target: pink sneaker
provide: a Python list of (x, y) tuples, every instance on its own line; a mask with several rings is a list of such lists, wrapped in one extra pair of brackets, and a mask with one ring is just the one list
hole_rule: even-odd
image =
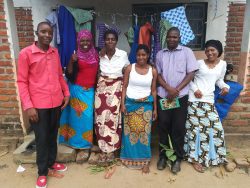
[(54, 164), (51, 168), (59, 172), (62, 172), (67, 170), (67, 166), (63, 164), (58, 163), (54, 163)]
[(46, 176), (39, 176), (36, 183), (36, 188), (46, 188), (47, 186), (47, 181)]

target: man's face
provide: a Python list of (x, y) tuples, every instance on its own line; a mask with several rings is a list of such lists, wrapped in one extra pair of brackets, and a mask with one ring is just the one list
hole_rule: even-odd
[(51, 42), (53, 38), (53, 31), (51, 27), (47, 24), (43, 24), (39, 26), (37, 33), (38, 40), (39, 44), (44, 45), (49, 45)]
[(178, 31), (173, 30), (169, 32), (168, 33), (166, 39), (167, 43), (167, 47), (172, 50), (177, 48), (178, 45), (180, 40), (180, 35)]

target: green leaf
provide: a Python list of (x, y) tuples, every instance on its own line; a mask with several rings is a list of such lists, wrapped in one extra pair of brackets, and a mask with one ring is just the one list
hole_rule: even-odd
[(165, 153), (167, 157), (168, 158), (172, 156), (173, 154), (174, 156), (174, 151), (169, 150), (165, 152)]
[(173, 162), (176, 161), (177, 158), (176, 155), (173, 155), (168, 158), (168, 159)]

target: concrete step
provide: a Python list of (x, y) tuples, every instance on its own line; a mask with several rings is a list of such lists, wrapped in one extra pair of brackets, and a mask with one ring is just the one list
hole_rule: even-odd
[[(13, 153), (13, 159), (15, 163), (19, 164), (32, 163), (36, 163), (36, 151), (28, 149), (27, 149), (35, 140), (35, 136), (33, 132), (32, 133), (24, 137), (24, 143), (17, 148)], [(70, 162), (75, 161), (76, 155), (76, 151), (73, 149), (69, 147), (62, 145), (58, 145), (57, 161), (60, 162)]]

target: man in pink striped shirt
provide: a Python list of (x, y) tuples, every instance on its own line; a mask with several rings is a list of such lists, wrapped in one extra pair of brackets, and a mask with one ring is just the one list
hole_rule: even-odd
[(31, 45), (21, 50), (18, 60), (18, 68), (17, 81), (21, 100), (24, 111), (27, 113), (30, 123), (35, 134), (36, 147), (37, 153), (38, 177), (36, 187), (39, 188), (43, 188), (47, 186), (47, 181), (46, 177), (50, 172), (52, 173), (56, 171), (64, 171), (68, 168), (62, 164), (55, 163), (57, 152), (57, 135), (61, 110), (68, 105), (70, 93), (67, 84), (64, 79), (57, 49), (50, 46), (50, 42), (52, 41), (53, 31), (49, 23), (45, 22), (38, 23), (36, 34), (39, 39)]

